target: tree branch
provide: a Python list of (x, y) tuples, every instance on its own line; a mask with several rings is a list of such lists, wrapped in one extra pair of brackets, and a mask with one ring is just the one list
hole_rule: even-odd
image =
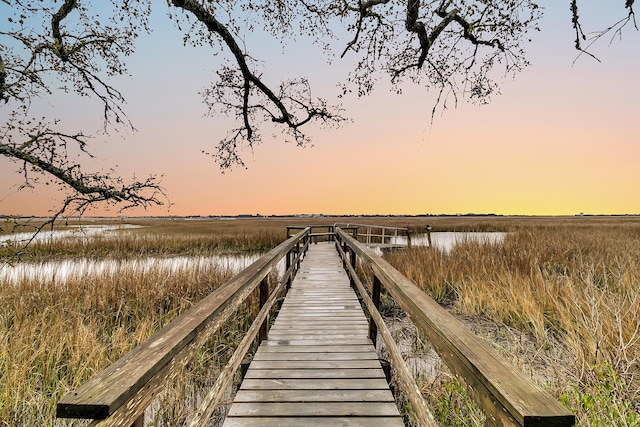
[(54, 42), (55, 51), (64, 63), (70, 60), (65, 49), (64, 42), (60, 30), (60, 24), (78, 5), (77, 0), (65, 0), (58, 11), (53, 16), (51, 21), (52, 35)]
[[(315, 106), (310, 98), (303, 102), (291, 94), (283, 94), (283, 85), (278, 95), (263, 82), (262, 78), (252, 72), (245, 54), (227, 27), (216, 18), (214, 14), (203, 5), (194, 0), (171, 0), (174, 6), (190, 13), (210, 31), (219, 37), (232, 54), (240, 76), (236, 75), (232, 69), (224, 68), (219, 74), (221, 81), (213, 90), (205, 92), (208, 96), (214, 98), (209, 107), (218, 104), (224, 105), (225, 110), (237, 110), (244, 126), (234, 130), (219, 143), (218, 155), (215, 156), (223, 169), (227, 168), (235, 164), (243, 165), (237, 152), (244, 140), (251, 149), (259, 140), (259, 133), (255, 132), (253, 121), (257, 111), (266, 112), (271, 122), (284, 125), (298, 145), (304, 145), (309, 141), (308, 137), (298, 129), (317, 118), (338, 123), (344, 120), (339, 114), (330, 113), (324, 104), (320, 99), (320, 107)], [(305, 117), (298, 118), (293, 109), (285, 104), (285, 100), (292, 102), (305, 112)], [(277, 109), (277, 114), (273, 112), (262, 103), (252, 105), (251, 101), (254, 97), (259, 99), (263, 97), (265, 101)], [(240, 96), (240, 104), (236, 105), (227, 101), (226, 98), (233, 95)]]

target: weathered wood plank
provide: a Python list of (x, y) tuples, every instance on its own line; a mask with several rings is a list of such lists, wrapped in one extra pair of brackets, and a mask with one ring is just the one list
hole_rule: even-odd
[(244, 377), (247, 379), (257, 379), (261, 378), (270, 379), (331, 379), (350, 378), (354, 379), (361, 378), (385, 378), (384, 373), (381, 368), (376, 369), (330, 369), (326, 370), (322, 369), (249, 369)]
[(336, 369), (380, 369), (380, 364), (378, 360), (347, 360), (343, 359), (335, 360), (297, 361), (289, 360), (276, 360), (262, 361), (254, 359), (249, 368), (258, 370), (263, 369), (302, 369), (306, 370), (313, 369), (331, 370)]
[(322, 418), (316, 417), (289, 417), (285, 418), (275, 417), (234, 417), (225, 419), (223, 427), (280, 427), (284, 426), (291, 427), (334, 427), (338, 426), (345, 427), (405, 427), (400, 417), (359, 417), (355, 418), (341, 417)]
[(311, 345), (298, 346), (292, 345), (265, 345), (269, 340), (263, 342), (260, 348), (260, 351), (267, 352), (299, 352), (322, 353), (328, 352), (339, 353), (367, 352), (374, 350), (369, 339), (366, 344), (328, 345), (317, 346)]
[(389, 387), (385, 378), (370, 378), (354, 379), (350, 378), (328, 379), (257, 379), (245, 378), (242, 383), (241, 389), (246, 390), (273, 389), (284, 390), (288, 389), (301, 390), (325, 390), (358, 389), (367, 390), (374, 389), (388, 389)]
[(344, 390), (239, 390), (235, 397), (234, 402), (297, 402), (394, 402), (393, 394), (387, 389), (357, 390), (350, 389)]
[(322, 317), (331, 318), (336, 318), (338, 317), (343, 318), (350, 317), (358, 319), (364, 318), (364, 315), (361, 311), (340, 309), (340, 310), (323, 309), (321, 310), (287, 310), (285, 314), (281, 315), (283, 319), (290, 318)]
[(279, 334), (305, 334), (324, 335), (339, 334), (343, 332), (353, 332), (359, 334), (364, 333), (365, 337), (368, 331), (366, 323), (354, 323), (344, 324), (326, 323), (314, 323), (302, 324), (286, 325), (282, 324), (274, 325), (271, 328), (270, 334), (278, 333)]
[(285, 352), (284, 350), (281, 352), (269, 352), (259, 351), (253, 356), (253, 361), (265, 361), (269, 360), (276, 361), (322, 361), (355, 360), (371, 360), (378, 361), (377, 353), (373, 351), (365, 352), (332, 353), (322, 352), (300, 352), (296, 353), (290, 352)]
[(329, 346), (342, 345), (372, 345), (371, 340), (367, 338), (357, 339), (344, 339), (329, 341), (324, 341), (310, 337), (309, 339), (297, 340), (267, 340), (263, 342), (263, 345), (270, 346), (285, 346), (289, 347), (304, 346), (306, 347), (311, 346), (320, 346), (325, 345)]
[(272, 340), (283, 341), (281, 340), (297, 341), (306, 340), (327, 341), (329, 344), (341, 340), (353, 340), (362, 339), (367, 335), (359, 334), (349, 334), (336, 332), (334, 335), (326, 334), (307, 333), (307, 334), (279, 333), (270, 334), (268, 339)]
[(257, 416), (282, 416), (303, 417), (307, 416), (326, 417), (333, 417), (342, 416), (349, 417), (367, 416), (371, 417), (382, 416), (392, 416), (397, 415), (398, 411), (394, 403), (370, 402), (305, 402), (301, 403), (293, 402), (254, 402), (250, 403), (234, 402), (229, 411), (228, 417)]

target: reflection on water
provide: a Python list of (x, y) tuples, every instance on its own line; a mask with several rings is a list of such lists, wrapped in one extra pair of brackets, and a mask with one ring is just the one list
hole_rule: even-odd
[(118, 225), (102, 225), (80, 226), (75, 226), (71, 228), (63, 230), (43, 230), (34, 236), (33, 233), (28, 232), (11, 234), (0, 235), (0, 242), (7, 243), (5, 242), (24, 243), (31, 241), (34, 242), (49, 242), (57, 240), (70, 239), (68, 240), (79, 239), (85, 239), (97, 236), (103, 237), (116, 235), (113, 231), (136, 228), (139, 228), (143, 226), (128, 224), (122, 224)]
[[(260, 258), (259, 254), (242, 256), (203, 256), (187, 257), (183, 256), (173, 257), (152, 257), (118, 260), (101, 260), (79, 259), (55, 260), (36, 263), (18, 263), (14, 265), (0, 264), (0, 283), (15, 284), (24, 281), (43, 281), (51, 283), (63, 283), (72, 278), (85, 278), (92, 275), (110, 276), (123, 271), (142, 273), (154, 272), (167, 274), (214, 267), (229, 270), (235, 273), (244, 269)], [(471, 240), (490, 243), (500, 243), (507, 233), (499, 232), (431, 232), (431, 246), (449, 252), (456, 244)], [(42, 233), (37, 239), (83, 238), (106, 234), (111, 231), (134, 227), (119, 225), (117, 226), (93, 226), (76, 229)], [(412, 235), (412, 245), (427, 246), (429, 242), (427, 234)], [(400, 236), (392, 238), (391, 243), (406, 244), (406, 237)], [(280, 260), (276, 269), (281, 275), (284, 271), (284, 260)], [(25, 237), (16, 234), (17, 239), (30, 237), (27, 232)]]
[[(450, 251), (456, 244), (468, 241), (474, 241), (490, 243), (499, 243), (503, 241), (506, 233), (502, 232), (431, 232), (431, 238), (432, 246), (440, 249), (446, 252)], [(428, 234), (411, 235), (411, 244), (418, 246), (429, 246)], [(407, 240), (405, 236), (400, 236), (391, 240), (391, 243), (406, 244)]]
[(151, 257), (126, 260), (100, 260), (80, 259), (58, 260), (36, 263), (19, 263), (13, 266), (5, 264), (0, 266), (0, 283), (16, 284), (22, 281), (45, 281), (51, 283), (63, 283), (72, 278), (85, 278), (92, 275), (109, 276), (124, 271), (132, 271), (138, 273), (146, 273), (150, 272), (170, 274), (185, 271), (215, 267), (235, 272), (239, 272), (257, 260), (261, 255), (237, 256), (221, 256), (197, 257), (181, 257), (159, 258)]

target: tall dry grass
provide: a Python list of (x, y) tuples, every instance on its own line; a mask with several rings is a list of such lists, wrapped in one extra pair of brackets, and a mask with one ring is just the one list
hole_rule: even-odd
[[(234, 273), (215, 266), (198, 265), (176, 271), (159, 270), (142, 272), (132, 268), (107, 274), (70, 278), (64, 284), (45, 281), (23, 281), (17, 284), (0, 284), (0, 427), (67, 425), (71, 422), (55, 419), (55, 405), (62, 395), (76, 388), (137, 345), (178, 315), (226, 281)], [(197, 403), (215, 378), (216, 372), (226, 361), (248, 323), (251, 309), (248, 304), (203, 348), (178, 381), (169, 385), (154, 406), (155, 410), (149, 418), (153, 425), (178, 425), (197, 407)]]
[[(504, 355), (524, 370), (538, 383), (549, 390), (578, 416), (580, 426), (639, 426), (640, 419), (640, 227), (627, 225), (589, 226), (577, 225), (523, 227), (507, 235), (503, 243), (468, 242), (458, 246), (448, 253), (424, 248), (416, 248), (390, 255), (388, 260), (410, 279), (455, 313), (491, 319), (504, 327), (504, 331), (515, 330), (530, 338), (519, 349), (512, 347), (503, 351)], [(528, 352), (521, 358), (517, 352)]]
[[(131, 219), (126, 222), (110, 220), (89, 222), (83, 221), (77, 231), (77, 237), (70, 239), (50, 239), (33, 242), (23, 249), (23, 242), (13, 245), (0, 245), (0, 258), (19, 252), (19, 259), (26, 260), (78, 257), (95, 259), (106, 258), (133, 258), (143, 256), (169, 256), (178, 255), (182, 256), (256, 252), (267, 250), (277, 245), (286, 237), (286, 226), (255, 220), (226, 221), (215, 219), (192, 220), (178, 219)], [(134, 225), (140, 228), (126, 228), (84, 238), (82, 232), (82, 227), (90, 227), (96, 225)]]

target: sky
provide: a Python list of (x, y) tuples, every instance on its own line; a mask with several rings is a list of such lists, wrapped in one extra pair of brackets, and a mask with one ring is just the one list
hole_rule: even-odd
[[(90, 167), (107, 170), (115, 165), (123, 178), (160, 173), (170, 204), (148, 210), (129, 210), (126, 215), (349, 214), (429, 214), (486, 213), (517, 215), (640, 214), (640, 80), (640, 33), (628, 26), (621, 40), (602, 39), (592, 50), (602, 62), (583, 56), (577, 59), (568, 1), (544, 0), (545, 16), (527, 49), (531, 66), (501, 84), (501, 95), (493, 97), (488, 106), (461, 103), (431, 118), (436, 92), (423, 87), (406, 85), (401, 96), (392, 92), (383, 80), (367, 98), (348, 96), (341, 101), (351, 122), (337, 129), (312, 128), (313, 147), (300, 148), (265, 133), (264, 142), (243, 156), (247, 166), (222, 173), (214, 161), (201, 151), (211, 151), (234, 125), (234, 120), (222, 116), (209, 117), (199, 92), (206, 88), (222, 58), (206, 50), (182, 46), (181, 36), (158, 7), (151, 20), (156, 31), (140, 40), (137, 53), (128, 60), (131, 76), (115, 81), (128, 100), (125, 109), (138, 132), (95, 136), (91, 148), (96, 157)], [(337, 104), (338, 83), (346, 77), (351, 62), (334, 59), (330, 66), (321, 51), (300, 40), (290, 43), (284, 54), (279, 44), (258, 38), (256, 48), (247, 47), (264, 62), (265, 75), (274, 83), (282, 78), (308, 75), (316, 95)], [(60, 204), (61, 195), (47, 188), (17, 191), (20, 180), (14, 164), (0, 158), (0, 214), (45, 215)], [(584, 29), (598, 30), (624, 16), (622, 0), (602, 6), (581, 5)], [(99, 112), (75, 101), (59, 98), (42, 108), (64, 113), (80, 125), (97, 127)], [(118, 210), (97, 208), (91, 214), (119, 215)]]

